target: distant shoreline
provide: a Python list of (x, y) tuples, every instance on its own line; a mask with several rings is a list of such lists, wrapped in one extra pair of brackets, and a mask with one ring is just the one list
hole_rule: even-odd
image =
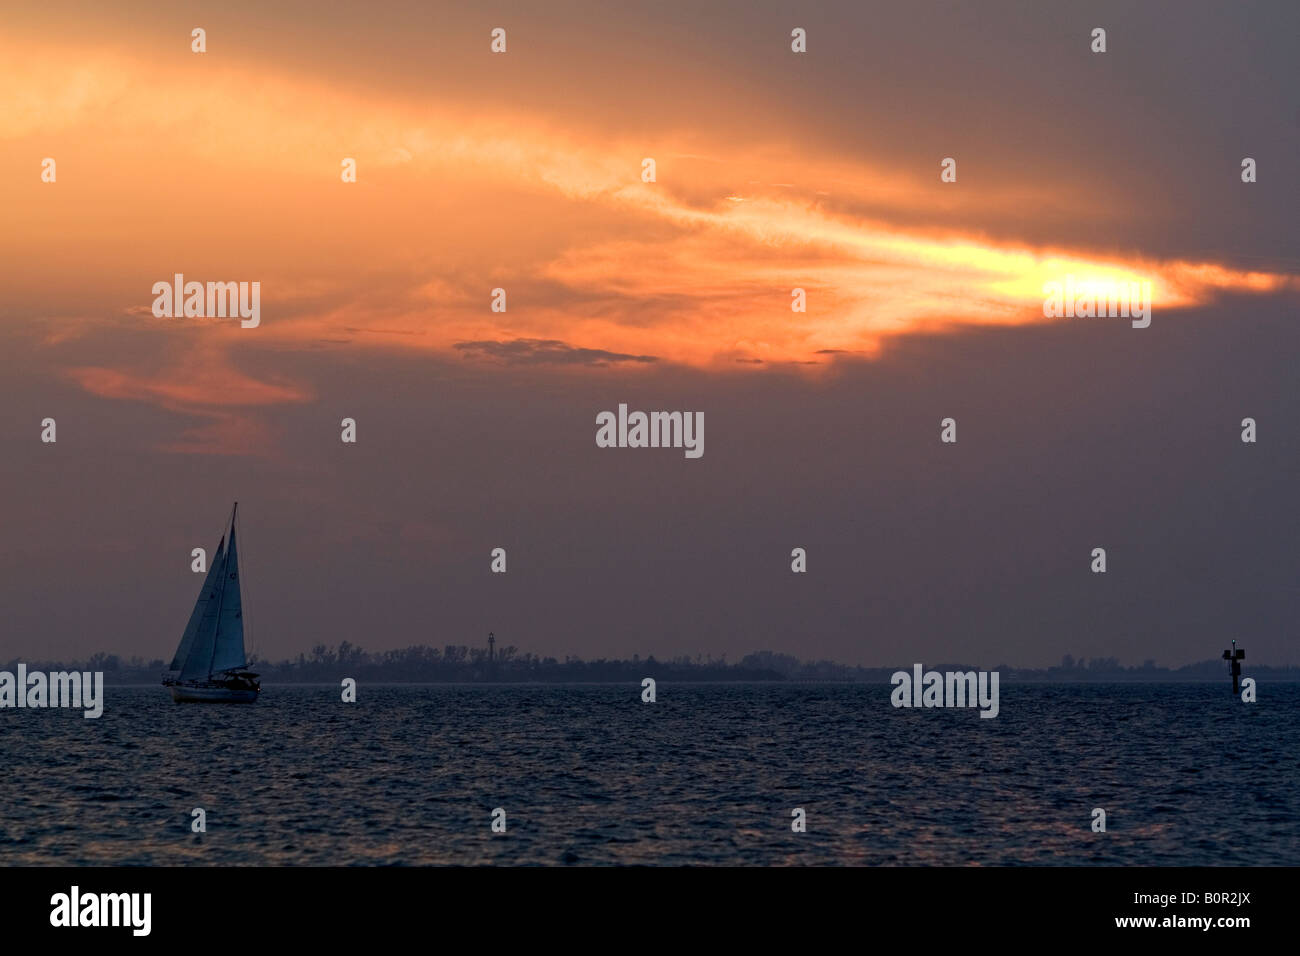
[[(247, 667), (260, 675), (263, 685), (337, 684), (347, 677), (371, 686), (385, 684), (452, 685), (513, 684), (639, 684), (645, 677), (668, 683), (850, 683), (889, 684), (896, 671), (912, 672), (915, 658), (889, 666), (847, 665), (828, 660), (802, 660), (791, 655), (764, 651), (747, 654), (737, 662), (701, 655), (660, 660), (652, 656), (646, 658), (585, 660), (570, 656), (560, 659), (520, 652), (515, 646), (487, 647), (417, 645), (374, 653), (345, 641), (333, 648), (320, 644), (293, 660), (267, 661), (251, 655)], [(926, 671), (997, 671), (1003, 682), (1061, 684), (1084, 683), (1214, 683), (1229, 677), (1226, 661), (1211, 659), (1175, 668), (1161, 667), (1149, 659), (1136, 666), (1124, 666), (1114, 657), (1075, 660), (1067, 653), (1059, 666), (1040, 668), (1010, 666), (1003, 662), (976, 666), (967, 662), (921, 661)], [(65, 662), (24, 661), (29, 670), (103, 672), (107, 686), (158, 685), (166, 674), (166, 662), (99, 653), (85, 661)], [(1244, 674), (1260, 682), (1300, 682), (1300, 665), (1273, 666), (1246, 660)], [(0, 667), (14, 670), (18, 661)]]
[[(556, 686), (640, 686), (636, 680), (595, 680), (589, 681), (556, 679), (527, 681), (497, 681), (489, 680), (467, 681), (410, 681), (390, 680), (364, 681), (366, 687), (533, 687)], [(660, 682), (673, 685), (781, 685), (890, 686), (889, 679), (769, 679), (690, 679), (670, 678)], [(1129, 678), (1107, 679), (1102, 678), (1074, 680), (1026, 678), (1022, 679), (1011, 677), (1008, 682), (1022, 685), (1057, 685), (1061, 686), (1171, 684), (1190, 685), (1217, 685), (1223, 681), (1200, 678), (1175, 678), (1153, 679)], [(290, 687), (339, 687), (339, 681), (292, 681), (262, 682), (263, 689)], [(105, 686), (115, 688), (158, 688), (161, 682), (113, 682), (106, 679)], [(1256, 679), (1262, 684), (1300, 683), (1300, 677), (1264, 677)]]

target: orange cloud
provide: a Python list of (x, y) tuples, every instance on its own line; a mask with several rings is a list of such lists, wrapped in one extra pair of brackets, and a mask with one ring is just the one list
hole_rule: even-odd
[(311, 392), (301, 388), (258, 381), (232, 368), (224, 353), (203, 343), (177, 364), (160, 373), (151, 374), (104, 367), (73, 367), (65, 374), (87, 392), (107, 399), (150, 403), (199, 421), (185, 427), (178, 438), (159, 443), (160, 450), (189, 453), (238, 455), (273, 451), (272, 430), (254, 414), (258, 409), (270, 405), (311, 400)]
[[(761, 362), (825, 361), (836, 352), (875, 353), (890, 336), (966, 324), (1043, 323), (1044, 283), (1073, 277), (1151, 282), (1155, 315), (1206, 301), (1223, 291), (1295, 292), (1292, 275), (1237, 270), (1221, 263), (1147, 260), (1068, 248), (1039, 248), (933, 226), (937, 212), (968, 219), (1028, 207), (1062, 219), (1096, 214), (1085, 202), (1043, 187), (993, 190), (943, 186), (936, 169), (907, 173), (822, 155), (775, 137), (767, 147), (734, 147), (726, 132), (661, 135), (649, 142), (610, 139), (563, 115), (523, 115), (506, 105), (382, 99), (311, 78), (211, 55), (148, 60), (112, 49), (11, 38), (0, 42), (0, 138), (9, 154), (25, 156), (12, 209), (19, 227), (0, 238), (0, 248), (31, 293), (59, 285), (74, 260), (78, 285), (124, 315), (148, 303), (151, 283), (181, 270), (195, 280), (260, 280), (263, 292), (261, 328), (213, 332), (248, 347), (286, 343), (411, 350), (575, 364), (575, 354), (653, 368), (626, 355), (734, 370)], [(154, 379), (101, 367), (72, 373), (95, 394), (201, 409), (215, 383), (202, 366)], [(306, 400), (298, 389), (246, 380), (221, 383), (221, 406)], [(57, 186), (37, 182), (36, 157), (62, 156)], [(360, 180), (352, 186), (338, 178), (342, 157), (356, 158)], [(508, 311), (489, 311), (491, 288), (507, 289)], [(639, 180), (644, 156), (657, 158), (658, 182)], [(793, 288), (807, 291), (807, 312), (789, 309)]]

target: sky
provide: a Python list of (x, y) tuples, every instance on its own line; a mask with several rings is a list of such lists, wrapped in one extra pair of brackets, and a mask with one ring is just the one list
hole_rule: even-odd
[[(558, 658), (782, 652), (855, 664), (1053, 665), (1065, 654), (1175, 665), (1215, 657), (1234, 636), (1259, 663), (1296, 663), (1299, 294), (1300, 9), (1290, 3), (1011, 4), (709, 3), (544, 4), (140, 3), (117, 6), (53, 2), (6, 12), (0, 35), (0, 428), (2, 660), (80, 658), (97, 651), (168, 659), (200, 588), (190, 549), (214, 550), (232, 501), (240, 500), (243, 579), (252, 649), (275, 660), (345, 639), (368, 649), (497, 641)], [(596, 414), (627, 407), (704, 413), (705, 451), (596, 447)], [(261, 321), (155, 317), (153, 284), (179, 273), (194, 281), (260, 281)], [(1065, 280), (1151, 283), (1152, 324), (1135, 329), (1126, 318), (1044, 317), (1044, 284)], [(794, 547), (807, 549), (807, 573), (791, 573)], [(1241, 442), (1242, 418), (1257, 420), (1258, 441)], [(507, 549), (507, 573), (489, 571), (496, 547)], [(506, 53), (490, 52), (493, 28), (506, 29)], [(344, 417), (357, 421), (357, 442), (339, 440)], [(945, 417), (956, 419), (957, 442), (939, 441)], [(1107, 573), (1090, 571), (1096, 547), (1107, 549)], [(793, 28), (806, 30), (807, 53), (791, 52)], [(40, 441), (44, 418), (57, 420), (57, 442)], [(1106, 29), (1107, 51), (1091, 52), (1093, 28)], [(1242, 182), (1242, 158), (1256, 160), (1257, 182)], [(193, 28), (206, 30), (206, 52), (191, 51)]]

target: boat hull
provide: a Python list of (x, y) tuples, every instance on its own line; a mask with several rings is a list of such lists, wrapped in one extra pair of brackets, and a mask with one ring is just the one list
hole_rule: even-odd
[(168, 688), (174, 702), (219, 703), (252, 703), (256, 701), (259, 691), (251, 689), (232, 688), (219, 686), (206, 686), (171, 684)]

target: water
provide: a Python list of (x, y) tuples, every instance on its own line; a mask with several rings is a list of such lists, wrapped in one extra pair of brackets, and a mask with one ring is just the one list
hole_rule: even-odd
[[(977, 710), (893, 709), (887, 685), (661, 685), (656, 704), (642, 704), (639, 685), (361, 686), (358, 704), (341, 704), (337, 687), (272, 686), (253, 706), (173, 705), (163, 688), (108, 688), (104, 717), (87, 721), (79, 711), (0, 711), (3, 802), (0, 806), (0, 864), (871, 864), (1040, 864), (1201, 865), (1300, 864), (1299, 684), (1263, 684), (1253, 706), (1236, 701), (1224, 685), (1002, 685), (999, 717), (980, 720)], [(1107, 810), (1108, 833), (1090, 832), (1093, 807)], [(207, 833), (190, 833), (191, 809), (206, 809)], [(791, 833), (791, 809), (807, 810), (808, 832)], [(491, 811), (506, 809), (507, 834), (491, 834)]]

